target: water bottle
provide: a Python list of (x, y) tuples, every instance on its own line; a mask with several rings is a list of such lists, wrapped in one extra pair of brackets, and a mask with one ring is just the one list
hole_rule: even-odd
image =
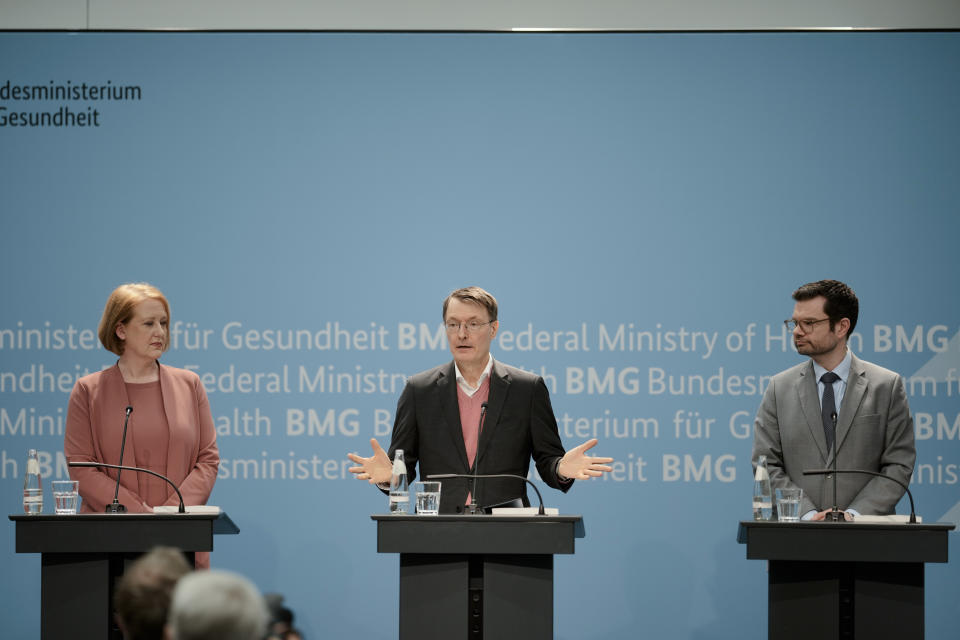
[(24, 513), (31, 515), (41, 514), (43, 511), (43, 493), (38, 454), (36, 449), (29, 449), (24, 477), (23, 496), (23, 503)]
[(404, 454), (402, 448), (395, 451), (389, 494), (389, 509), (391, 514), (404, 515), (409, 514), (409, 504), (410, 498), (407, 477), (407, 471), (404, 459)]
[(753, 520), (772, 520), (772, 496), (771, 485), (765, 455), (761, 455), (757, 463), (755, 475), (753, 495)]

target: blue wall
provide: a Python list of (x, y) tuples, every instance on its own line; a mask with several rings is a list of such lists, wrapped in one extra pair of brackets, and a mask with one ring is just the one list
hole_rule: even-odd
[[(557, 558), (556, 637), (760, 638), (765, 636), (766, 572), (735, 541), (737, 520), (749, 517), (751, 428), (765, 378), (800, 361), (782, 330), (796, 285), (828, 276), (850, 282), (862, 300), (855, 352), (914, 379), (910, 394), (918, 435), (917, 504), (925, 521), (960, 521), (960, 304), (956, 295), (960, 140), (960, 33), (553, 34), (0, 34), (0, 41), (0, 136), (0, 505), (15, 514), (26, 450), (35, 446), (50, 455), (47, 481), (64, 475), (61, 427), (73, 378), (112, 364), (114, 357), (83, 336), (95, 330), (106, 296), (120, 282), (149, 280), (169, 295), (179, 342), (163, 359), (206, 376), (223, 462), (211, 502), (225, 508), (243, 531), (217, 540), (213, 564), (249, 575), (263, 591), (283, 591), (309, 638), (396, 637), (397, 559), (376, 554), (372, 513), (386, 510), (385, 498), (345, 472), (347, 451), (366, 452), (372, 435), (385, 446), (402, 376), (448, 360), (440, 328), (440, 301), (455, 287), (478, 283), (499, 297), (502, 323), (494, 357), (545, 374), (567, 447), (598, 433), (600, 451), (623, 463), (607, 480), (578, 483), (567, 496), (548, 490), (548, 504), (584, 516), (588, 532), (574, 556)], [(36, 637), (38, 630), (39, 558), (14, 554), (12, 523), (0, 532), (4, 545), (0, 608), (9, 637)], [(927, 638), (952, 638), (960, 621), (956, 600), (960, 570), (955, 562), (927, 569)], [(139, 88), (139, 100), (13, 100), (13, 86), (105, 86)], [(98, 126), (12, 127), (11, 113), (56, 112), (63, 107), (96, 116)], [(361, 388), (311, 389), (318, 372), (362, 375)], [(298, 349), (268, 348), (268, 337), (300, 329), (312, 336)], [(243, 434), (242, 415), (260, 416), (259, 433)], [(620, 330), (641, 338), (639, 347), (612, 339)], [(263, 387), (248, 391), (241, 380), (261, 373)], [(17, 342), (38, 330), (51, 344)], [(303, 431), (312, 411), (323, 428)], [(289, 387), (269, 388), (286, 371)]]

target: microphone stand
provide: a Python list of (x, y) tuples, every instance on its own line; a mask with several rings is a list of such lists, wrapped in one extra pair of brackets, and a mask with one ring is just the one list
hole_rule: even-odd
[(870, 475), (887, 479), (896, 483), (905, 489), (905, 491), (908, 496), (910, 504), (910, 510), (909, 523), (916, 524), (916, 517), (913, 497), (907, 484), (888, 475), (872, 471), (856, 469), (837, 469), (823, 469), (803, 470), (802, 475), (825, 475), (834, 474), (836, 481), (836, 475), (840, 473), (854, 473)]
[(472, 495), (471, 503), (468, 509), (468, 513), (472, 515), (483, 514), (483, 508), (476, 506), (479, 504), (476, 478), (481, 476), (475, 475), (479, 468), (480, 450), (479, 443), (482, 432), (486, 412), (488, 405), (487, 401), (481, 404), (481, 413), (479, 421), (474, 464), (471, 470), (473, 476), (472, 489), (471, 495)]
[(126, 507), (118, 501), (118, 497), (120, 485), (120, 475), (123, 463), (123, 457), (125, 446), (125, 440), (130, 416), (133, 410), (133, 406), (127, 406), (125, 412), (125, 420), (122, 435), (120, 457), (119, 463), (115, 467), (118, 471), (114, 497), (112, 503), (106, 506), (105, 513), (122, 513), (127, 511)]
[(830, 521), (835, 522), (846, 522), (844, 515), (839, 511), (838, 506), (837, 487), (838, 483), (837, 472), (837, 442), (838, 436), (836, 427), (837, 425), (837, 414), (835, 411), (831, 413), (831, 418), (833, 434), (833, 462), (832, 466), (833, 472), (833, 505), (830, 515)]
[[(537, 494), (539, 502), (538, 516), (542, 516), (546, 515), (541, 493), (534, 483), (524, 476), (513, 474), (484, 474), (476, 475), (448, 473), (446, 474), (433, 474), (426, 476), (426, 479), (476, 478), (486, 479), (491, 478), (511, 478), (523, 481), (530, 485)], [(474, 513), (483, 514), (482, 508)]]
[[(179, 500), (179, 504), (178, 513), (186, 513), (185, 507), (182, 495), (178, 487), (167, 477), (151, 470), (143, 468), (102, 463), (92, 462), (69, 462), (67, 466), (74, 467), (99, 467), (140, 472), (149, 474), (159, 478), (167, 482), (174, 490), (178, 496)], [(112, 505), (107, 505), (107, 513), (122, 513), (128, 510), (120, 503), (121, 511), (115, 511), (111, 510)], [(115, 497), (114, 502), (118, 502)]]

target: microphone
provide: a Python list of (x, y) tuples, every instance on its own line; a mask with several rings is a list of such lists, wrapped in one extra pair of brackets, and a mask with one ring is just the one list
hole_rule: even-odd
[[(520, 480), (525, 482), (531, 486), (537, 494), (539, 502), (539, 506), (538, 515), (545, 515), (545, 511), (542, 496), (535, 484), (527, 478), (523, 476), (512, 474), (461, 474), (450, 473), (446, 474), (432, 474), (425, 477), (428, 479), (443, 479), (460, 478), (475, 479), (479, 478), (483, 479), (494, 478), (511, 478)], [(477, 512), (482, 513), (482, 508)]]
[(837, 414), (834, 410), (830, 416), (832, 424), (833, 438), (832, 444), (833, 454), (833, 462), (832, 467), (834, 472), (833, 477), (833, 506), (830, 516), (831, 522), (845, 522), (845, 518), (840, 512), (838, 508), (837, 487), (838, 482), (836, 473), (837, 469), (837, 442), (838, 436), (836, 427), (837, 425)]
[[(479, 469), (479, 463), (480, 455), (479, 442), (485, 420), (485, 416), (488, 406), (488, 402), (482, 402), (481, 408), (476, 445), (476, 453), (473, 467), (470, 471), (475, 477)], [(479, 499), (479, 494), (477, 490), (477, 484), (475, 478), (472, 484), (470, 514), (482, 513), (482, 508), (478, 509), (477, 505), (480, 504)]]
[[(916, 518), (913, 498), (909, 488), (905, 483), (890, 476), (877, 472), (855, 469), (825, 469), (803, 470), (802, 475), (822, 475), (846, 473), (870, 475), (891, 480), (904, 488), (908, 496), (910, 504), (910, 510), (909, 523), (916, 524)], [(834, 481), (836, 484), (836, 475), (834, 475)], [(835, 505), (834, 509), (838, 508)]]
[[(167, 477), (151, 470), (143, 468), (94, 462), (68, 462), (68, 466), (73, 467), (99, 467), (117, 469), (119, 474), (119, 470), (124, 470), (147, 473), (166, 481), (174, 490), (178, 496), (179, 500), (178, 513), (186, 513), (182, 495), (178, 487)], [(107, 513), (119, 513), (126, 512), (124, 505), (118, 503), (116, 496), (113, 504), (107, 506)], [(114, 510), (115, 505), (119, 505), (120, 510)]]
[(125, 418), (122, 435), (120, 457), (119, 464), (114, 468), (118, 469), (115, 491), (115, 495), (112, 503), (106, 506), (105, 513), (122, 513), (127, 511), (125, 506), (118, 501), (118, 497), (120, 485), (120, 473), (123, 468), (123, 457), (125, 445), (125, 440), (130, 416), (133, 410), (133, 406), (127, 406), (125, 412)]

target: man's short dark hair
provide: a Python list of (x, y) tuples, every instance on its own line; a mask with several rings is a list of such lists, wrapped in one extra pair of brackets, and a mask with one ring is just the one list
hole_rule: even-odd
[(793, 292), (793, 299), (797, 301), (804, 301), (821, 296), (825, 297), (824, 310), (830, 320), (831, 331), (842, 318), (849, 318), (850, 326), (847, 334), (848, 338), (853, 332), (857, 323), (859, 310), (858, 298), (850, 287), (843, 283), (835, 280), (821, 280), (803, 285)]

